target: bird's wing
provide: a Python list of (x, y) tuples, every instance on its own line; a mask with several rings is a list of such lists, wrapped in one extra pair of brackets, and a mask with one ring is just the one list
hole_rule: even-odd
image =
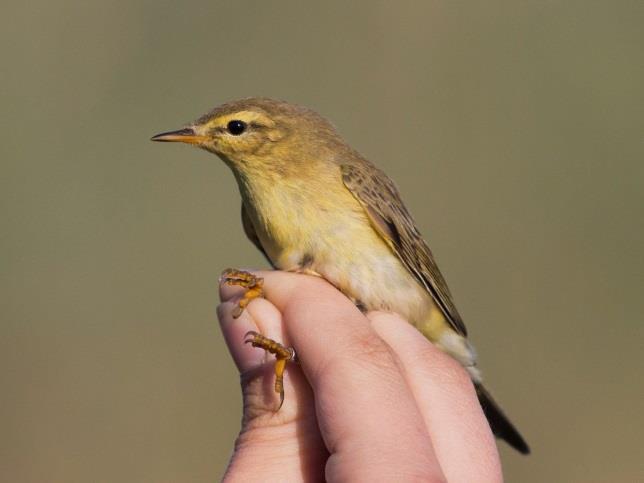
[(375, 229), (388, 244), (407, 269), (411, 272), (420, 284), (429, 292), (449, 323), (456, 332), (464, 336), (467, 334), (466, 328), (454, 304), (452, 296), (443, 277), (436, 264), (429, 248), (417, 229), (411, 216), (405, 207), (393, 182), (381, 171), (374, 167), (360, 164), (344, 164), (342, 168), (343, 183), (364, 208)]
[(257, 248), (264, 256), (272, 267), (276, 268), (272, 261), (271, 261), (263, 247), (257, 234), (250, 218), (247, 212), (244, 202), (242, 202), (241, 209), (241, 216), (243, 228), (245, 233), (248, 238)]

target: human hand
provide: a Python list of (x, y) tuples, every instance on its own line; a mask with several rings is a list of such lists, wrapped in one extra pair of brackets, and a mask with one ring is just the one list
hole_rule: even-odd
[[(256, 273), (264, 279), (265, 299), (255, 299), (238, 319), (232, 319), (232, 311), (244, 290), (224, 285), (220, 287), (221, 303), (218, 313), (225, 339), (241, 375), (244, 408), (242, 426), (224, 480), (229, 481), (404, 481), (497, 482), (503, 480), (495, 442), (477, 399), (467, 372), (455, 361), (426, 340), (416, 329), (395, 314), (374, 312), (364, 315), (342, 294), (324, 280), (306, 275), (272, 271)], [(247, 331), (256, 331), (297, 350), (298, 363), (288, 363), (284, 381), (286, 396), (283, 407), (278, 411), (279, 397), (274, 391), (273, 357), (242, 342)]]

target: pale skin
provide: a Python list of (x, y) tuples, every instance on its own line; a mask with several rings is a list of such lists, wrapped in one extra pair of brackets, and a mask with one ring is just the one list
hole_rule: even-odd
[[(455, 360), (434, 346), (412, 326), (396, 314), (380, 312), (362, 314), (349, 299), (323, 279), (306, 275), (271, 271), (254, 273), (264, 278), (264, 297), (252, 301), (237, 320), (231, 315), (244, 292), (243, 288), (220, 284), (221, 302), (218, 313), (224, 337), (241, 375), (244, 409), (242, 425), (224, 480), (228, 482), (265, 481), (363, 481), (502, 482), (501, 468), (495, 441), (479, 404), (469, 374)], [(297, 349), (298, 363), (288, 363), (284, 381), (286, 399), (281, 409), (276, 411), (280, 399), (274, 391), (274, 359), (264, 351), (243, 343), (245, 333), (255, 331)]]

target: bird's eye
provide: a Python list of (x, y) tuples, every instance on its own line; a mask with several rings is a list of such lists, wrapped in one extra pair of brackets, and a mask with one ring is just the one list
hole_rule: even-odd
[(227, 124), (227, 128), (230, 133), (231, 134), (237, 136), (241, 134), (245, 131), (247, 126), (245, 122), (238, 120), (232, 120)]

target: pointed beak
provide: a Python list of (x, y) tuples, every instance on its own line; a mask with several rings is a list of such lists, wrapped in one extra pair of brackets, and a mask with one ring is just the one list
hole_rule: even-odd
[(205, 142), (208, 137), (197, 135), (192, 128), (184, 128), (178, 130), (161, 133), (156, 135), (151, 138), (151, 141), (166, 142), (181, 142), (189, 144), (199, 144)]

